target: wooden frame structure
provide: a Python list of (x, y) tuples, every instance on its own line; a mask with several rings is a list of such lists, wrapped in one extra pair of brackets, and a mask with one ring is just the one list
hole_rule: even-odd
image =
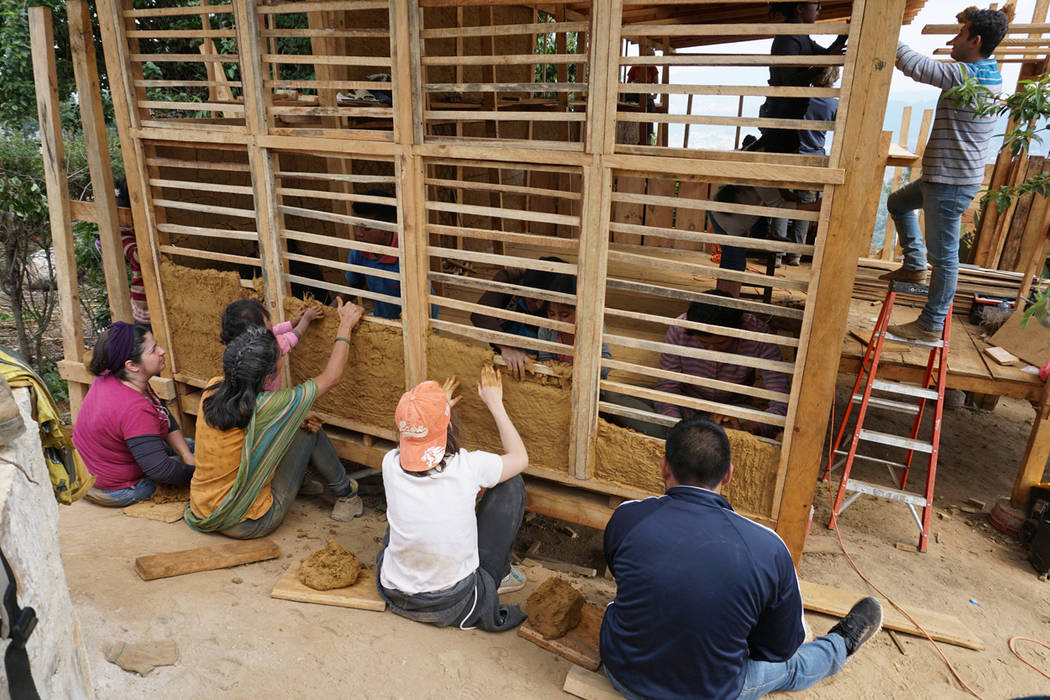
[[(783, 428), (777, 467), (766, 484), (768, 509), (750, 514), (775, 524), (797, 559), (801, 554), (819, 467), (857, 257), (867, 245), (876, 206), (869, 194), (882, 184), (879, 142), (899, 26), (922, 6), (922, 0), (826, 2), (824, 23), (790, 26), (762, 21), (768, 4), (757, 0), (600, 0), (540, 5), (472, 0), (334, 0), (262, 3), (256, 0), (138, 9), (128, 0), (98, 0), (98, 12), (155, 335), (172, 351), (168, 393), (193, 413), (195, 391), (209, 377), (183, 373), (162, 270), (165, 261), (259, 271), (264, 301), (280, 316), (295, 284), (401, 305), (401, 320), (373, 320), (399, 331), (405, 387), (429, 377), (428, 335), (523, 347), (574, 357), (565, 470), (530, 466), (534, 476), (599, 495), (598, 500), (546, 495), (558, 516), (600, 524), (609, 504), (654, 490), (651, 484), (625, 484), (600, 478), (603, 413), (666, 425), (667, 417), (607, 399), (614, 395), (661, 401)], [(744, 338), (773, 341), (788, 358), (774, 363), (696, 349), (692, 355), (788, 374), (790, 394), (754, 389), (737, 392), (787, 404), (786, 415), (667, 394), (652, 387), (662, 376), (654, 358), (671, 347), (659, 341), (667, 328), (705, 329), (677, 316), (715, 280), (806, 293), (794, 306), (742, 298), (719, 303), (781, 320), (769, 334), (742, 332)], [(838, 120), (818, 126), (835, 131), (830, 156), (822, 157), (671, 147), (670, 126), (801, 129), (814, 124), (742, 115), (745, 98), (821, 96), (840, 97)], [(703, 214), (713, 211), (784, 216), (818, 223), (815, 246), (765, 241), (760, 249), (813, 255), (812, 275), (803, 282), (701, 266), (696, 262), (710, 245), (745, 241), (712, 233)], [(576, 324), (529, 318), (568, 341), (526, 340), (473, 327), (463, 317), (479, 310), (463, 290), (499, 289), (576, 308)], [(842, 65), (842, 88), (800, 88), (723, 84), (719, 77), (671, 82), (672, 70)], [(798, 57), (695, 52), (689, 47), (786, 33), (849, 34), (845, 56)], [(722, 184), (806, 189), (823, 193), (819, 211), (811, 212), (717, 201), (715, 189)], [(386, 256), (399, 262), (395, 273), (367, 272), (399, 281), (400, 297), (347, 289), (340, 276), (363, 271), (308, 246)], [(548, 292), (448, 270), (514, 267), (576, 276), (576, 293)], [(343, 454), (374, 464), (375, 441), (394, 437), (389, 427), (342, 416), (330, 421), (360, 435)], [(712, 113), (676, 113), (663, 102), (649, 110), (644, 95), (683, 96)], [(345, 234), (355, 225), (396, 232), (396, 244), (380, 247)], [(201, 81), (164, 80), (163, 65), (173, 62), (201, 64)], [(628, 67), (656, 66), (664, 72), (659, 84), (628, 84)], [(397, 204), (396, 222), (355, 214), (358, 204)], [(69, 359), (62, 367), (71, 384), (89, 382), (80, 363)], [(174, 101), (164, 90), (207, 90), (201, 102)], [(161, 19), (195, 17), (201, 29), (164, 29)], [(507, 321), (522, 321), (520, 312), (485, 308), (485, 314)], [(323, 277), (298, 275), (297, 262), (324, 267)], [(552, 34), (553, 53), (536, 54), (537, 38)], [(623, 136), (652, 124), (648, 144)], [(722, 116), (716, 102), (729, 98), (738, 116)], [(186, 38), (201, 42), (197, 54), (177, 49)], [(67, 358), (79, 356), (78, 338), (68, 338)], [(613, 359), (601, 358), (603, 342), (617, 348)], [(307, 77), (285, 66), (310, 66)]]

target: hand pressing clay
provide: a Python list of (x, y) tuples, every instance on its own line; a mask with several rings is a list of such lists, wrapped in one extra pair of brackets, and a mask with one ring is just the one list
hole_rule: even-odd
[(559, 577), (550, 577), (527, 599), (526, 607), (530, 625), (546, 639), (560, 638), (579, 624), (581, 620), (581, 612), (585, 601), (581, 593), (574, 588), (565, 580)]
[(317, 590), (329, 590), (352, 586), (358, 579), (362, 566), (357, 557), (334, 539), (330, 539), (324, 548), (315, 552), (302, 560), (298, 574), (299, 581), (308, 587)]

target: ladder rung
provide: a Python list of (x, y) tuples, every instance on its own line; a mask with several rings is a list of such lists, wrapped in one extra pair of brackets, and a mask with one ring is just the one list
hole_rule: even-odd
[(915, 338), (909, 338), (892, 334), (887, 330), (885, 333), (886, 340), (890, 340), (896, 342), (921, 346), (931, 348), (939, 348), (943, 347), (943, 339), (933, 340), (926, 340)]
[[(868, 405), (884, 409), (891, 410), (914, 415), (918, 413), (919, 407), (916, 405), (892, 400), (873, 396), (869, 396)], [(853, 403), (860, 403), (863, 398), (863, 394), (854, 394), (852, 398)]]
[(904, 395), (935, 400), (939, 399), (938, 390), (925, 388), (918, 385), (892, 381), (880, 380), (876, 379), (871, 382), (872, 389)]
[(851, 479), (847, 481), (846, 488), (847, 491), (858, 492), (875, 496), (912, 505), (926, 507), (926, 498), (920, 495), (888, 487), (880, 486), (861, 481)]
[(859, 434), (859, 439), (904, 448), (910, 450), (928, 453), (932, 453), (933, 449), (932, 443), (885, 433), (868, 430), (861, 430)]
[[(900, 463), (873, 457), (857, 453), (854, 454), (854, 459), (862, 460), (874, 463), (882, 464), (897, 469), (909, 469), (907, 465)], [(845, 457), (848, 456), (848, 451), (836, 450), (834, 454)]]

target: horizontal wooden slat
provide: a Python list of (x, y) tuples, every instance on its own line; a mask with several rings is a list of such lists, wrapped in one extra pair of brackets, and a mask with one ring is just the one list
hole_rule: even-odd
[[(683, 229), (673, 229), (626, 224), (612, 222), (609, 226), (610, 232), (647, 236), (700, 243), (723, 245), (734, 245), (754, 250), (762, 250), (779, 253), (790, 253), (802, 255), (812, 255), (815, 246), (791, 243), (777, 239), (760, 239), (737, 236), (731, 236), (703, 231), (691, 231)], [(634, 247), (623, 244), (614, 244), (616, 249), (629, 249)]]
[(512, 185), (496, 182), (453, 180), (434, 178), (426, 178), (424, 182), (428, 185), (447, 188), (477, 191), (487, 191), (534, 196), (551, 197), (575, 201), (579, 201), (583, 198), (581, 194), (567, 190), (555, 190), (543, 188)]
[(284, 260), (303, 262), (314, 264), (321, 266), (364, 275), (398, 281), (402, 280), (399, 272), (348, 263), (340, 261), (286, 252), (281, 255)]
[(696, 175), (717, 178), (721, 181), (744, 180), (768, 181), (772, 178), (786, 186), (805, 189), (806, 184), (842, 184), (844, 180), (844, 170), (839, 168), (800, 166), (778, 163), (775, 168), (770, 168), (768, 163), (737, 161), (714, 162), (684, 158), (680, 159), (654, 156), (630, 156), (617, 154), (604, 156), (604, 163), (611, 167), (631, 172), (670, 173), (685, 175)]
[(781, 427), (786, 426), (786, 417), (746, 407), (727, 404), (662, 392), (653, 389), (604, 380), (599, 383), (601, 388), (606, 390), (649, 400), (678, 405), (700, 411), (734, 417), (740, 420), (756, 422)]
[(827, 35), (844, 35), (849, 33), (849, 23), (779, 23), (775, 24), (763, 23), (718, 23), (706, 24), (674, 24), (626, 25), (621, 30), (621, 36), (625, 38), (634, 37), (696, 37), (704, 36), (723, 37), (729, 36), (738, 37), (750, 36), (763, 37), (782, 35), (822, 34)]
[(285, 238), (315, 244), (334, 247), (346, 250), (356, 250), (386, 256), (398, 257), (400, 253), (399, 249), (395, 247), (373, 244), (335, 237), (298, 231), (291, 229), (283, 228), (280, 232), (281, 236)]
[(510, 110), (500, 111), (468, 111), (446, 110), (424, 110), (424, 118), (429, 119), (460, 120), (487, 120), (510, 121), (555, 122), (586, 122), (586, 113), (579, 111), (567, 112), (563, 111), (555, 112), (546, 112), (514, 111)]
[(171, 16), (199, 16), (203, 14), (227, 14), (233, 12), (232, 4), (225, 5), (216, 5), (154, 8), (125, 10), (121, 13), (125, 17), (148, 17)]
[(789, 395), (746, 384), (740, 384), (683, 373), (667, 371), (656, 367), (650, 367), (633, 363), (618, 361), (614, 359), (602, 358), (601, 364), (608, 368), (657, 379), (665, 379), (681, 383), (749, 396), (776, 402), (786, 403), (791, 399)]
[(559, 250), (578, 251), (578, 241), (575, 239), (541, 235), (477, 228), (428, 224), (427, 231), (432, 234), (479, 240), (497, 241), (505, 243), (516, 243), (544, 248)]
[(376, 56), (372, 57), (364, 56), (314, 55), (286, 54), (277, 54), (267, 53), (262, 55), (263, 62), (274, 64), (336, 65), (357, 66), (367, 66), (390, 67), (392, 63), (389, 56)]
[(685, 198), (624, 192), (613, 192), (612, 202), (638, 203), (650, 206), (661, 206), (684, 209), (697, 209), (722, 213), (784, 218), (807, 221), (819, 221), (819, 212), (783, 207), (774, 207), (755, 205), (748, 205), (712, 200), (696, 200)]
[(546, 317), (508, 310), (503, 308), (487, 306), (450, 297), (431, 294), (429, 298), (430, 303), (471, 313), (478, 313), (486, 316), (503, 320), (516, 321), (529, 325), (547, 328), (568, 334), (575, 334), (575, 325), (553, 320)]
[(577, 267), (574, 263), (559, 262), (500, 254), (487, 253), (479, 251), (471, 251), (463, 249), (454, 249), (435, 246), (429, 246), (427, 252), (430, 257), (443, 257), (491, 264), (499, 266), (538, 270), (562, 274), (577, 275)]
[(243, 265), (261, 266), (260, 258), (222, 253), (212, 251), (193, 249), (170, 245), (160, 245), (159, 250), (164, 253), (220, 262)]
[(660, 270), (676, 271), (680, 274), (687, 275), (706, 273), (712, 277), (740, 282), (744, 284), (806, 291), (809, 285), (807, 280), (784, 277), (776, 277), (762, 273), (739, 271), (710, 267), (701, 267), (689, 262), (683, 262), (661, 257), (610, 250), (608, 257), (609, 261), (640, 266), (652, 270), (654, 275), (661, 275)]
[(286, 215), (297, 216), (323, 221), (373, 228), (386, 231), (399, 232), (401, 228), (397, 223), (380, 221), (349, 215), (340, 214), (284, 205), (278, 205), (278, 211)]
[[(539, 172), (562, 173), (579, 176), (583, 173), (580, 168), (570, 165), (560, 165), (548, 163), (538, 163), (525, 161), (519, 162), (505, 162), (457, 157), (455, 158), (429, 157), (426, 162), (427, 166), (442, 165), (457, 167), (474, 167), (502, 171), (521, 172), (525, 170), (535, 173)], [(575, 160), (578, 156), (571, 156)], [(529, 163), (526, 167), (525, 162)]]
[(454, 27), (430, 29), (424, 29), (419, 32), (422, 39), (433, 38), (441, 39), (457, 37), (478, 37), (560, 33), (565, 32), (589, 32), (589, 22), (547, 22), (524, 24), (502, 25), (489, 25), (469, 27)]
[(148, 180), (150, 186), (157, 187), (198, 191), (206, 191), (234, 194), (253, 195), (253, 188), (249, 186), (230, 185), (218, 183), (209, 183), (189, 181), (152, 178)]
[(243, 84), (239, 81), (216, 81), (202, 80), (198, 81), (190, 80), (136, 80), (132, 83), (137, 87), (218, 87), (241, 88)]
[(428, 272), (428, 279), (432, 282), (485, 291), (494, 291), (571, 305), (576, 305), (575, 295), (538, 289), (520, 285), (515, 285), (496, 281), (436, 272)]
[(275, 80), (265, 79), (263, 82), (265, 86), (275, 88), (304, 89), (345, 89), (352, 90), (361, 89), (392, 90), (392, 83), (386, 82), (356, 80)]
[[(1050, 23), (1013, 23), (1009, 25), (1009, 34), (1022, 34), (1026, 33), (1030, 34), (1050, 32)], [(928, 24), (923, 27), (922, 34), (941, 34), (954, 35), (958, 33), (960, 29), (960, 24)]]
[(782, 55), (774, 56), (766, 54), (750, 55), (716, 54), (676, 54), (661, 56), (628, 56), (619, 58), (619, 65), (624, 66), (642, 65), (665, 66), (835, 66), (844, 65), (844, 56), (792, 55)]
[(231, 230), (163, 223), (155, 225), (158, 231), (170, 234), (200, 236), (234, 240), (258, 241), (258, 235), (256, 231), (249, 231)]
[(213, 170), (239, 172), (243, 172), (248, 173), (250, 170), (248, 163), (240, 163), (224, 161), (220, 162), (214, 162), (203, 160), (192, 161), (180, 159), (161, 157), (150, 157), (145, 160), (149, 166), (180, 168), (198, 170)]
[(507, 219), (557, 224), (572, 226), (579, 226), (580, 220), (578, 216), (565, 215), (542, 212), (532, 212), (521, 210), (473, 205), (427, 201), (426, 209), (432, 211), (441, 211), (465, 214), (472, 214)]
[[(607, 287), (621, 291), (676, 299), (690, 302), (694, 301), (711, 302), (711, 297), (703, 293), (646, 283), (617, 279), (609, 277), (607, 281)], [(798, 309), (742, 299), (720, 298), (718, 304), (738, 309), (761, 316), (777, 316), (799, 320), (803, 318), (804, 313), (802, 309)], [(714, 268), (710, 269), (715, 273), (725, 272)]]
[(276, 188), (277, 194), (287, 196), (354, 202), (368, 202), (395, 206), (397, 202), (392, 198), (351, 193), (338, 191), (303, 189), (280, 186)]
[(244, 110), (244, 106), (238, 103), (180, 102), (151, 100), (145, 100), (141, 101), (136, 101), (136, 106), (141, 109), (150, 109), (192, 111), (227, 112), (235, 114), (243, 114)]
[(345, 11), (384, 10), (389, 9), (389, 2), (385, 0), (328, 0), (315, 2), (293, 2), (270, 4), (257, 4), (256, 11), (260, 14), (276, 14), (303, 13), (323, 11)]
[[(392, 176), (370, 175), (338, 174), (339, 173), (321, 173), (290, 171), (280, 171), (274, 174), (278, 178), (283, 178), (309, 180), (318, 180), (336, 182), (341, 182), (363, 184), (394, 184), (397, 180)], [(390, 198), (392, 202), (395, 199)]]
[[(799, 342), (798, 338), (770, 333), (761, 333), (744, 329), (732, 328), (690, 321), (684, 318), (671, 318), (638, 312), (616, 309), (606, 305), (605, 310), (606, 316), (625, 318), (640, 321), (654, 323), (665, 326), (673, 326), (731, 337), (793, 347), (799, 347)], [(721, 301), (722, 297), (712, 297), (709, 302), (717, 304)]]
[(424, 93), (465, 92), (499, 92), (503, 93), (522, 92), (586, 92), (590, 87), (585, 83), (551, 83), (528, 82), (524, 83), (433, 83), (424, 85)]
[(160, 53), (148, 53), (144, 54), (131, 54), (129, 58), (133, 62), (151, 62), (155, 63), (162, 62), (190, 62), (219, 63), (238, 63), (240, 59), (239, 54), (182, 54)]
[(598, 405), (600, 413), (617, 415), (644, 421), (668, 427), (673, 427), (681, 420), (653, 412), (599, 400)]
[(391, 36), (389, 30), (384, 28), (362, 28), (352, 29), (330, 28), (262, 28), (259, 35), (268, 38), (383, 38)]
[(329, 106), (317, 106), (305, 105), (301, 106), (283, 105), (269, 105), (269, 111), (274, 115), (330, 116), (359, 117), (390, 118), (394, 117), (392, 107)]
[(149, 39), (180, 39), (203, 38), (236, 38), (236, 29), (206, 29), (202, 30), (186, 29), (177, 30), (128, 30), (125, 35), (132, 38)]
[(620, 335), (607, 332), (603, 334), (603, 339), (611, 345), (629, 347), (659, 353), (666, 353), (695, 359), (716, 361), (721, 363), (789, 374), (793, 374), (795, 369), (792, 363), (704, 349), (686, 347), (660, 342)]
[(323, 289), (350, 296), (357, 296), (375, 301), (381, 301), (401, 306), (403, 303), (400, 297), (373, 292), (364, 288), (357, 288), (346, 285), (333, 284), (325, 281), (289, 274), (281, 275), (285, 281), (302, 284), (306, 286)]
[(728, 126), (740, 126), (762, 128), (833, 131), (835, 127), (835, 122), (815, 120), (750, 117), (719, 116), (698, 114), (656, 113), (640, 113), (619, 111), (617, 115), (617, 120), (622, 122), (645, 123), (671, 123), (696, 124)]
[(437, 319), (430, 319), (429, 322), (432, 327), (443, 332), (451, 333), (483, 342), (551, 353), (558, 355), (574, 355), (574, 348), (568, 345), (500, 332)]
[(811, 97), (838, 97), (841, 92), (839, 88), (827, 88), (784, 86), (703, 85), (683, 84), (646, 84), (641, 89), (637, 83), (619, 83), (618, 93), (635, 94), (642, 92), (653, 94), (679, 94), (745, 96)]
[(255, 220), (255, 211), (237, 208), (212, 205), (208, 205), (164, 199), (154, 199), (153, 203), (155, 207), (160, 207), (205, 213), (226, 215)]
[(482, 66), (492, 65), (571, 64), (587, 64), (588, 58), (586, 54), (509, 54), (504, 55), (428, 56), (422, 57), (421, 61), (424, 66), (455, 66), (459, 65)]

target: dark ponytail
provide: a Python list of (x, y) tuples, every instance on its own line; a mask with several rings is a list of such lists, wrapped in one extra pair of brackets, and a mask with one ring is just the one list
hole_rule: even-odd
[[(125, 348), (118, 348), (117, 336), (125, 331), (116, 327), (121, 324), (114, 324), (101, 333), (92, 353), (92, 357), (88, 367), (89, 371), (96, 376), (103, 376), (108, 373), (120, 380), (126, 379), (127, 373), (124, 364), (128, 359), (137, 364), (141, 362), (141, 357), (144, 350), (146, 334), (151, 332), (150, 327), (142, 324), (134, 324), (133, 331), (133, 340), (129, 351)], [(120, 356), (127, 352), (125, 358)], [(128, 324), (123, 324), (125, 328)]]
[(267, 377), (275, 371), (279, 355), (279, 347), (273, 333), (262, 327), (250, 327), (230, 342), (223, 355), (224, 378), (219, 384), (208, 387), (206, 391), (216, 390), (203, 401), (204, 417), (208, 424), (220, 430), (228, 430), (232, 428), (246, 428), (255, 410), (257, 395), (263, 390)]

